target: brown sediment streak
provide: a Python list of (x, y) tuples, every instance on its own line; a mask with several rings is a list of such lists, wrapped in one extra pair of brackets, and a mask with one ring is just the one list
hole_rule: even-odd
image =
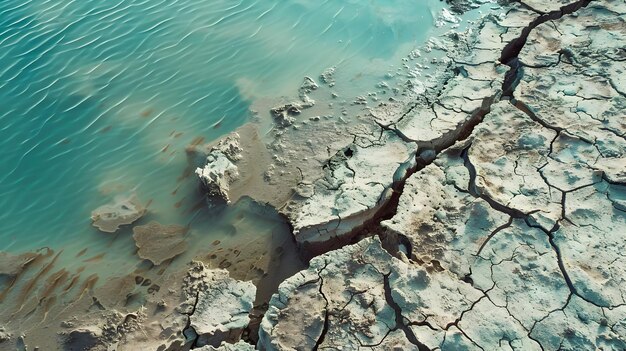
[(83, 262), (87, 263), (91, 263), (101, 261), (102, 259), (106, 254), (107, 253), (101, 253), (101, 254), (94, 256), (90, 258), (84, 260)]
[(88, 248), (85, 248), (79, 252), (75, 257), (77, 258), (82, 256), (83, 255), (87, 252)]
[(19, 312), (23, 307), (24, 303), (26, 299), (41, 277), (48, 273), (54, 266), (58, 258), (64, 250), (61, 250), (56, 254), (52, 260), (41, 269), (39, 273), (28, 282), (22, 290), (20, 294), (16, 305), (20, 306), (18, 310), (15, 313)]
[(42, 319), (41, 323), (45, 322), (46, 319), (52, 306), (54, 306), (55, 303), (58, 299), (56, 295), (50, 297), (45, 299), (45, 301), (43, 301), (43, 306), (44, 315)]
[(206, 200), (204, 198), (202, 199), (201, 199), (192, 206), (190, 208), (188, 211), (188, 213), (192, 213), (198, 210), (205, 208), (206, 204)]
[(69, 272), (65, 269), (61, 269), (61, 270), (54, 273), (47, 279), (46, 284), (40, 296), (40, 301), (46, 298), (58, 287), (65, 281), (67, 281), (67, 277), (69, 276)]
[(181, 207), (185, 199), (185, 197), (182, 198), (182, 199), (174, 204), (174, 207), (178, 209), (179, 208)]
[(35, 253), (31, 258), (24, 262), (21, 268), (19, 273), (14, 276), (10, 278), (6, 285), (7, 285), (4, 291), (0, 292), (0, 304), (4, 299), (12, 289), (15, 285), (15, 284), (23, 274), (30, 266), (43, 257), (49, 256), (49, 252), (45, 256), (39, 253)]
[(66, 282), (69, 272), (63, 269), (51, 275), (48, 279), (42, 293), (39, 295), (39, 299), (38, 304), (35, 308), (42, 307), (44, 312), (43, 320), (45, 320), (47, 316), (51, 306), (53, 306), (57, 299), (57, 296), (52, 294), (65, 280)]
[(77, 282), (80, 278), (80, 272), (77, 272), (72, 276), (70, 281), (68, 285), (63, 289), (64, 294), (65, 293), (69, 291), (75, 286)]
[(79, 301), (83, 296), (86, 291), (89, 291), (93, 289), (99, 278), (100, 277), (96, 274), (91, 274), (93, 275), (88, 276), (85, 281), (82, 285), (79, 291), (79, 296), (73, 301)]

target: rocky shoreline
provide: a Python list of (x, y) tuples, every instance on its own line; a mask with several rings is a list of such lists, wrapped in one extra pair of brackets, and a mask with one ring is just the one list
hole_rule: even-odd
[[(254, 306), (257, 286), (231, 278), (226, 271), (193, 261), (181, 275), (171, 274), (158, 286), (147, 276), (126, 277), (92, 292), (86, 284), (70, 307), (86, 314), (66, 321), (66, 311), (55, 311), (63, 330), (54, 327), (34, 340), (10, 324), (0, 327), (0, 350), (45, 350), (55, 336), (63, 350), (317, 350), (321, 349), (494, 350), (498, 349), (551, 350), (626, 350), (626, 165), (626, 3), (622, 0), (539, 1), (523, 0), (496, 4), (475, 25), (431, 39), (423, 51), (430, 75), (407, 81), (402, 90), (381, 84), (378, 91), (351, 102), (319, 104), (317, 94), (333, 94), (334, 67), (317, 79), (306, 77), (296, 99), (271, 109), (275, 125), (264, 135), (261, 123), (251, 123), (204, 150), (189, 150), (189, 154), (207, 153), (206, 165), (195, 170), (212, 202), (230, 203), (246, 197), (273, 207), (288, 220), (302, 257), (311, 258), (308, 267), (283, 282), (266, 306)], [(178, 247), (185, 228), (170, 228), (154, 223), (135, 232), (143, 257), (159, 264), (179, 254), (153, 245), (148, 236), (155, 231)], [(128, 294), (123, 304), (104, 302), (105, 290), (127, 290), (148, 289), (149, 296), (136, 311), (120, 313), (140, 295)], [(18, 263), (0, 274), (17, 277), (28, 265), (53, 255), (45, 252), (1, 259)], [(135, 219), (116, 218), (112, 228)], [(35, 307), (23, 303), (12, 315)], [(365, 112), (352, 115), (351, 105)], [(456, 11), (468, 8), (455, 1)], [(47, 288), (57, 288), (53, 278)]]

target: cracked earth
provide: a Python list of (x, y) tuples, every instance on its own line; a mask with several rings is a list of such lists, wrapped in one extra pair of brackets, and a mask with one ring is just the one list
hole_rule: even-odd
[[(270, 205), (288, 220), (301, 256), (310, 260), (307, 268), (284, 281), (268, 303), (254, 306), (258, 286), (231, 278), (226, 270), (210, 269), (198, 261), (191, 264), (185, 277), (172, 277), (168, 292), (140, 276), (120, 281), (119, 286), (134, 285), (151, 288), (158, 312), (149, 317), (143, 308), (135, 313), (106, 312), (98, 299), (81, 303), (103, 315), (87, 322), (80, 320), (64, 321), (63, 349), (126, 350), (361, 350), (626, 350), (626, 96), (626, 4), (624, 0), (539, 1), (521, 0), (498, 3), (452, 1), (452, 11), (487, 5), (493, 7), (473, 25), (432, 38), (420, 54), (429, 74), (409, 80), (401, 89), (380, 84), (380, 91), (359, 97), (351, 104), (337, 100), (325, 107), (316, 100), (322, 92), (334, 94), (334, 67), (324, 72), (317, 82), (308, 76), (293, 101), (271, 108), (274, 126), (265, 137), (253, 122), (200, 153), (208, 154), (206, 165), (196, 170), (211, 201), (234, 202), (245, 196)], [(28, 350), (24, 337), (0, 327), (0, 343), (14, 339), (20, 350)], [(3, 275), (16, 275), (36, 257), (23, 256)], [(147, 254), (171, 255), (148, 246), (144, 249)]]
[[(284, 282), (271, 302), (260, 329), (260, 348), (269, 350), (348, 349), (483, 350), (508, 349), (531, 350), (626, 350), (626, 161), (625, 74), (626, 64), (626, 3), (622, 1), (549, 2), (521, 1), (508, 4), (507, 14), (486, 16), (476, 34), (464, 33), (469, 52), (460, 45), (448, 52), (447, 74), (439, 86), (429, 87), (403, 111), (392, 104), (379, 105), (370, 112), (382, 132), (372, 145), (352, 144), (351, 154), (332, 164), (331, 178), (349, 180), (337, 186), (324, 188), (306, 200), (290, 204), (296, 209), (287, 212), (298, 241), (323, 240), (358, 233), (363, 213), (379, 221), (351, 240), (357, 242), (312, 258), (309, 268)], [(372, 193), (369, 184), (382, 177), (375, 186), (393, 191), (399, 199), (380, 191), (364, 200), (350, 192)], [(380, 216), (380, 208), (390, 209), (390, 215)], [(334, 215), (342, 221), (334, 224), (329, 218)], [(376, 151), (393, 156), (379, 157)]]

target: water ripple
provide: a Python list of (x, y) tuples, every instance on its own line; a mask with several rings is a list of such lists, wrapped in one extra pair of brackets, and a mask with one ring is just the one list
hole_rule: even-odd
[[(187, 194), (170, 195), (186, 181), (195, 190), (193, 179), (181, 180), (181, 174), (188, 167), (185, 147), (198, 137), (208, 142), (233, 130), (248, 119), (250, 100), (239, 91), (241, 81), (249, 82), (256, 90), (251, 95), (268, 97), (293, 96), (304, 75), (316, 76), (328, 67), (344, 63), (343, 69), (355, 75), (366, 68), (372, 58), (391, 59), (399, 48), (426, 30), (431, 24), (426, 19), (418, 24), (410, 13), (430, 13), (430, 6), (440, 6), (438, 0), (419, 2), (411, 0), (334, 1), (220, 0), (1, 0), (0, 5), (0, 143), (0, 207), (0, 250), (26, 250), (46, 245), (83, 248), (96, 233), (89, 225), (89, 213), (119, 193), (135, 191), (143, 201), (155, 200), (149, 209), (157, 219), (172, 223), (189, 223), (194, 212), (188, 208), (172, 211)], [(366, 89), (380, 81), (381, 77), (373, 77)]]

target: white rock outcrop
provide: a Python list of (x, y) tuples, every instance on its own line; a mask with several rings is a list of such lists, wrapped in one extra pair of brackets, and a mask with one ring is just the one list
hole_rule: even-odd
[(216, 146), (212, 148), (206, 158), (206, 164), (202, 167), (197, 168), (195, 172), (197, 174), (205, 188), (209, 199), (221, 199), (228, 203), (230, 202), (229, 193), (229, 188), (231, 183), (239, 178), (238, 168), (235, 163), (240, 159), (241, 149), (239, 145), (239, 134), (233, 133), (219, 142)]

